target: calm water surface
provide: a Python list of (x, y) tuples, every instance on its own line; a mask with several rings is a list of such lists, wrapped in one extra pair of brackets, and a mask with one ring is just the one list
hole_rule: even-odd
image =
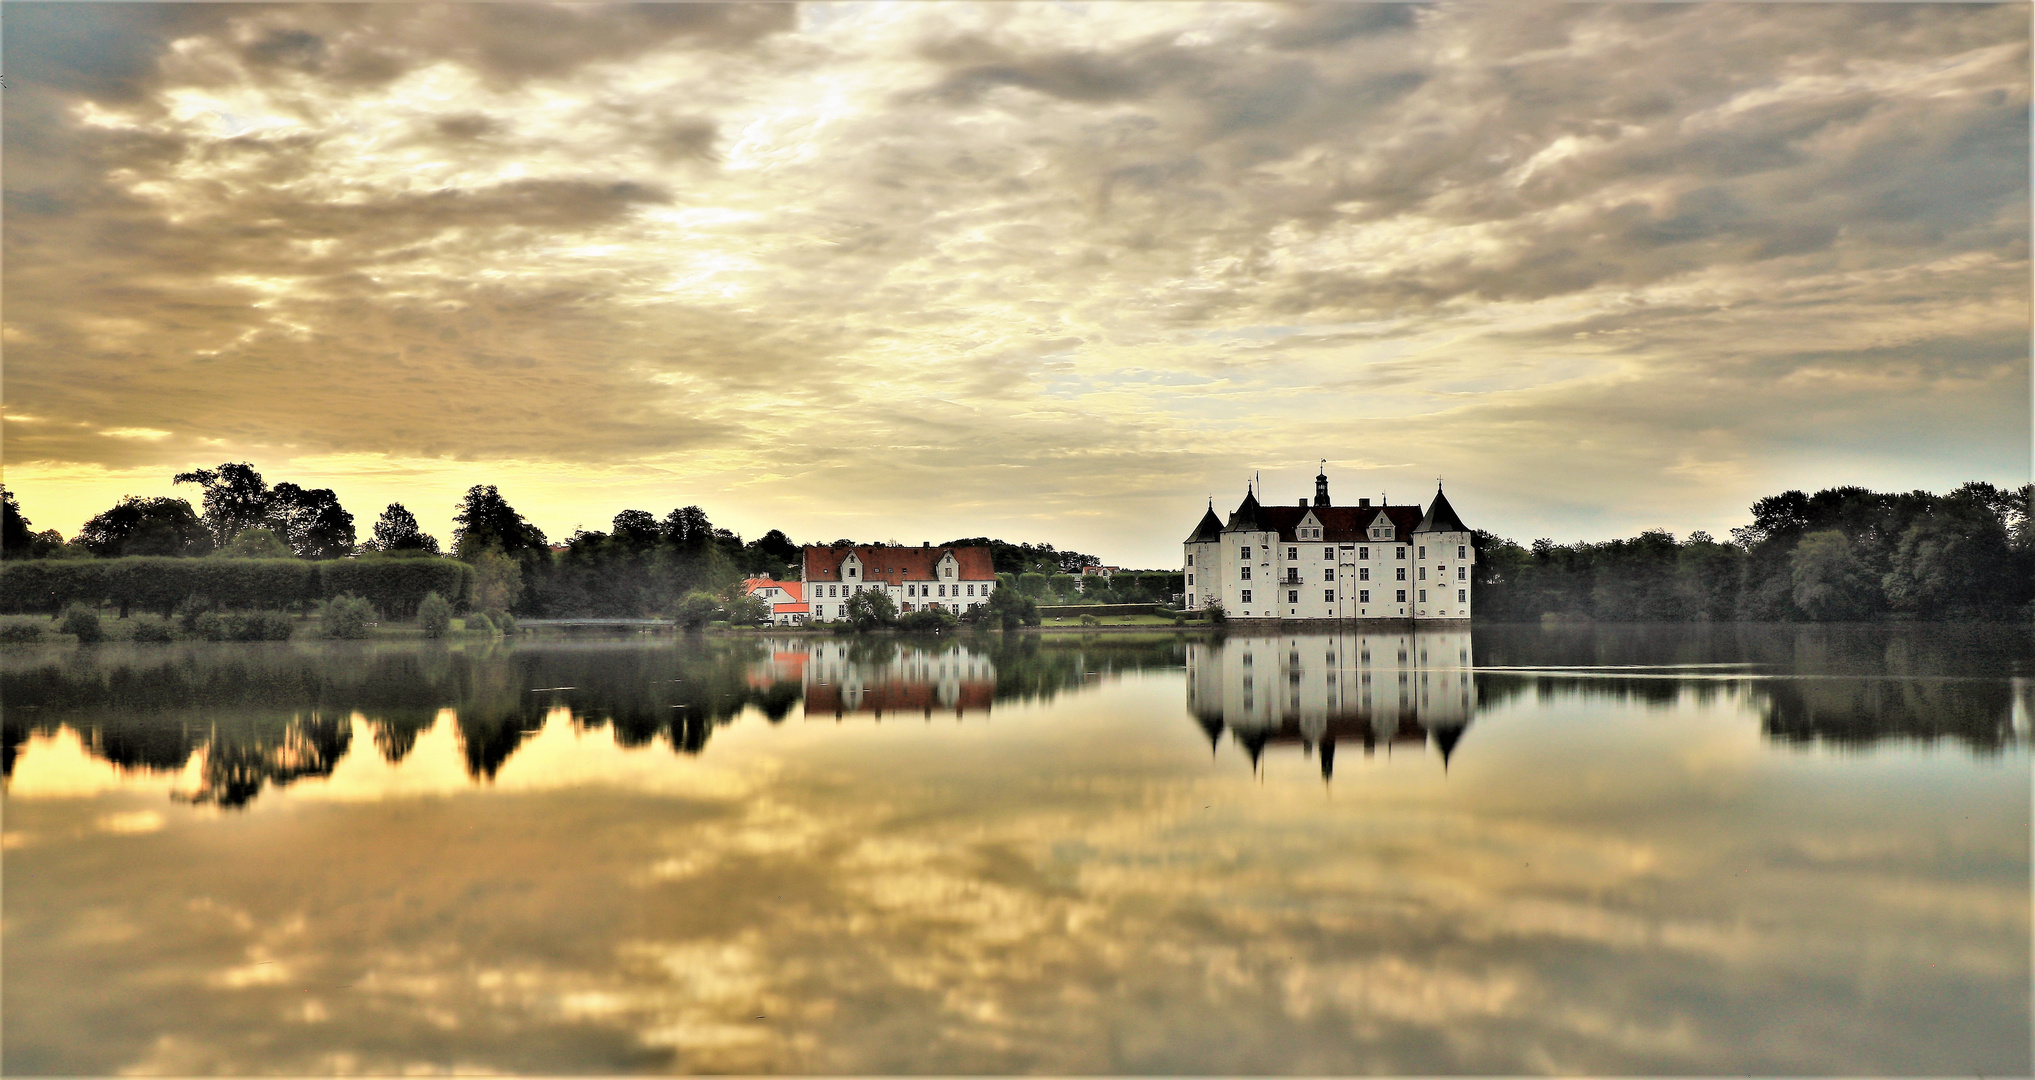
[(1471, 631), (1176, 639), (588, 641), (527, 645), (188, 645), (0, 652), (5, 721), (4, 1070), (10, 1073), (735, 1072), (2026, 1074), (2030, 1068), (2030, 638), (2025, 630), (1973, 628), (1498, 628)]

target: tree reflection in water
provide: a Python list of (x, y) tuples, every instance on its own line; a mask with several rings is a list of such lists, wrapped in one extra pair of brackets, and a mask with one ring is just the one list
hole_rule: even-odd
[(579, 730), (609, 729), (618, 745), (701, 754), (715, 730), (752, 708), (774, 725), (801, 707), (808, 718), (985, 712), (998, 702), (1046, 700), (1133, 671), (1186, 669), (1187, 710), (1215, 747), (1226, 730), (1255, 765), (1268, 748), (1288, 746), (1319, 756), (1323, 775), (1332, 776), (1337, 748), (1404, 750), (1432, 745), (1445, 764), (1478, 714), (1518, 695), (1578, 695), (1663, 704), (1733, 691), (1754, 700), (1767, 738), (1788, 745), (1866, 746), (1883, 739), (1952, 740), (1985, 754), (2027, 737), (2031, 681), (2027, 627), (1625, 626), (1580, 627), (1481, 626), (1474, 630), (1212, 637), (995, 635), (930, 638), (691, 639), (647, 645), (635, 640), (454, 648), (440, 645), (323, 643), (19, 650), (0, 657), (0, 748), (8, 777), (27, 738), (70, 727), (90, 753), (124, 770), (182, 771), (200, 759), (190, 800), (237, 808), (269, 786), (329, 775), (349, 750), (357, 716), (383, 759), (398, 764), (450, 709), (467, 771), (476, 782), (491, 781), (524, 743), (562, 715)]

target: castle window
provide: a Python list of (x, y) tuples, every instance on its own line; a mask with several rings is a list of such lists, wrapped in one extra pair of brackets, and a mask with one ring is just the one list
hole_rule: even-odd
[(1194, 575), (1190, 573), (1186, 575), (1186, 584), (1190, 585), (1194, 584)]
[(1333, 589), (1326, 589), (1324, 592), (1324, 603), (1333, 603), (1335, 599), (1335, 593)]
[(1369, 590), (1359, 590), (1359, 603), (1369, 603)]
[(1466, 545), (1458, 545), (1458, 551), (1457, 556), (1458, 560), (1466, 558)]
[(1331, 581), (1335, 580), (1335, 570), (1332, 568), (1325, 568), (1323, 581)]
[(1240, 548), (1240, 559), (1248, 561), (1251, 557), (1251, 549), (1248, 545)]
[(1358, 560), (1367, 560), (1371, 557), (1368, 546), (1358, 548)]
[(1247, 565), (1240, 567), (1240, 580), (1251, 580), (1251, 567)]
[(1427, 603), (1427, 590), (1421, 589), (1423, 590), (1419, 590), (1419, 602), (1423, 603)]
[[(1396, 602), (1403, 603), (1406, 601), (1406, 590), (1401, 589), (1396, 591)], [(1404, 660), (1404, 654), (1402, 653), (1399, 659)]]
[(1287, 560), (1297, 560), (1298, 556), (1296, 547), (1287, 547)]
[(1299, 594), (1298, 590), (1288, 590), (1288, 603), (1297, 603)]
[(1419, 568), (1419, 578), (1424, 581), (1427, 577), (1427, 568), (1423, 566)]
[(1458, 596), (1457, 603), (1466, 603), (1466, 590), (1461, 589), (1457, 590)]
[(1252, 591), (1247, 589), (1241, 591), (1241, 602), (1248, 604), (1252, 602)]
[(1396, 580), (1403, 581), (1407, 580), (1406, 568), (1400, 567), (1396, 569)]
[(1463, 566), (1459, 565), (1457, 569), (1457, 580), (1461, 581), (1466, 580), (1467, 568)]
[(1323, 550), (1323, 559), (1333, 561), (1335, 557), (1335, 549), (1332, 547), (1325, 547)]
[(1395, 549), (1397, 559), (1402, 560), (1407, 559), (1407, 548), (1403, 546), (1400, 546)]
[(1419, 559), (1425, 559), (1425, 545), (1419, 546), (1417, 554)]
[(1186, 565), (1190, 567), (1194, 566), (1194, 557), (1191, 553), (1186, 556)]

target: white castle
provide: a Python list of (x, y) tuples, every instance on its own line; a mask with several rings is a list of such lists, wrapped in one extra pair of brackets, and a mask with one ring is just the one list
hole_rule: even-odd
[(1463, 524), (1440, 489), (1425, 512), (1418, 506), (1372, 505), (1368, 498), (1353, 506), (1332, 506), (1325, 471), (1317, 476), (1313, 503), (1301, 498), (1295, 506), (1264, 506), (1251, 490), (1224, 524), (1210, 508), (1184, 544), (1186, 608), (1199, 610), (1217, 602), (1231, 618), (1300, 621), (1409, 620), (1419, 622), (1467, 620), (1472, 616), (1470, 570), (1476, 559), (1471, 530)]

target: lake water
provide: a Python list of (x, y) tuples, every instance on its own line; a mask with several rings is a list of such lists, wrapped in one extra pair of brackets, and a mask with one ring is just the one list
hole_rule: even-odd
[(5, 719), (4, 1070), (9, 1073), (653, 1072), (2026, 1074), (2030, 1068), (2030, 637), (2025, 629), (1713, 626), (1174, 638), (600, 640), (508, 645), (306, 643), (10, 650), (0, 654)]

